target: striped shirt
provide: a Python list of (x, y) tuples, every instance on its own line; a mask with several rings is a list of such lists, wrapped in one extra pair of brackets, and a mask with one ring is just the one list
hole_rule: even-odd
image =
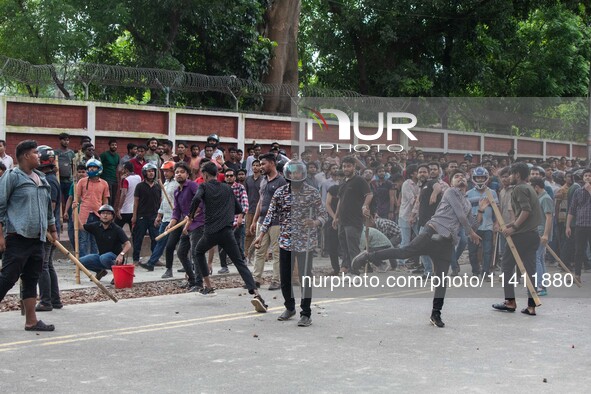
[(569, 214), (574, 216), (576, 219), (576, 227), (591, 227), (591, 193), (583, 187), (575, 191), (572, 200), (570, 207)]

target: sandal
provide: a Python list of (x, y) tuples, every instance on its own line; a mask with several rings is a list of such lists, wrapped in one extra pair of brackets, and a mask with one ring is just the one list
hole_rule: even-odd
[(515, 312), (516, 308), (514, 307), (510, 307), (505, 303), (497, 303), (499, 304), (494, 304), (491, 306), (495, 309), (500, 311)]
[(536, 316), (536, 313), (534, 312), (530, 312), (528, 308), (526, 308), (521, 310), (521, 313), (531, 316)]
[(55, 326), (51, 324), (46, 324), (40, 320), (38, 320), (36, 324), (34, 326), (30, 326), (30, 327), (25, 326), (25, 330), (28, 331), (53, 331), (55, 330)]

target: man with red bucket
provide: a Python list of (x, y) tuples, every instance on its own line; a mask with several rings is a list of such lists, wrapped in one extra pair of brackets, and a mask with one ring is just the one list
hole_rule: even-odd
[(95, 237), (98, 246), (99, 254), (90, 254), (80, 258), (80, 262), (89, 270), (96, 272), (96, 278), (99, 280), (106, 275), (113, 265), (119, 265), (123, 264), (125, 255), (131, 248), (131, 243), (121, 227), (113, 223), (115, 212), (111, 205), (102, 205), (98, 211), (100, 221), (83, 225), (84, 229)]

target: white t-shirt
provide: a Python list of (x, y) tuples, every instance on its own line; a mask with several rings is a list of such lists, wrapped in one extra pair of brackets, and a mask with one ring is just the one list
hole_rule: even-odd
[(122, 180), (122, 188), (127, 189), (126, 196), (121, 208), (121, 214), (132, 214), (134, 206), (134, 195), (136, 186), (142, 181), (140, 176), (136, 174), (129, 174), (126, 178)]
[(13, 160), (11, 156), (5, 154), (2, 158), (1, 156), (0, 159), (4, 164), (6, 168), (6, 170), (8, 170), (14, 167)]

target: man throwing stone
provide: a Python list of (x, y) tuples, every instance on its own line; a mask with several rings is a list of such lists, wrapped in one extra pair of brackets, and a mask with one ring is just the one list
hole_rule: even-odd
[[(460, 227), (464, 228), (472, 242), (478, 244), (481, 239), (474, 230), (478, 227), (478, 219), (471, 214), (471, 205), (465, 196), (467, 183), (465, 174), (458, 169), (450, 173), (452, 186), (445, 193), (434, 215), (425, 225), (425, 230), (416, 237), (407, 245), (401, 248), (392, 248), (374, 252), (362, 252), (353, 259), (352, 264), (354, 270), (358, 271), (362, 264), (368, 261), (377, 261), (389, 259), (405, 259), (422, 255), (427, 255), (431, 257), (434, 263), (433, 272), (433, 280), (437, 281), (434, 294), (432, 312), (430, 320), (433, 325), (441, 328), (445, 326), (441, 318), (441, 310), (443, 306), (446, 291), (445, 282), (445, 276), (449, 270), (454, 244), (458, 242), (457, 237)], [(484, 199), (480, 203), (480, 211), (488, 205), (488, 200)]]

